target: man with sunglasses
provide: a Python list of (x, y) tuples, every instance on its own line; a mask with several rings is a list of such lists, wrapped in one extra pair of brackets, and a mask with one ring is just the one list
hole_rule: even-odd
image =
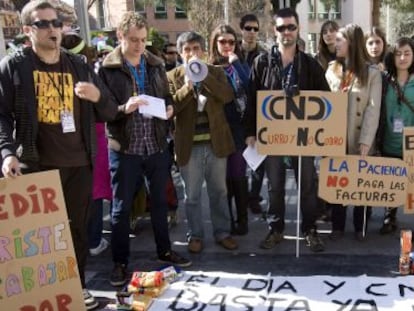
[[(252, 65), (254, 58), (261, 53), (266, 52), (264, 48), (257, 42), (259, 30), (259, 21), (256, 15), (250, 13), (241, 17), (239, 26), (242, 32), (242, 38), (241, 49), (245, 59), (250, 68)], [(254, 171), (252, 171), (251, 178), (251, 187), (249, 193), (249, 202), (248, 206), (254, 214), (262, 214), (262, 208), (260, 204), (262, 200), (261, 194), (260, 196), (264, 175), (264, 164), (262, 164)]]
[(2, 174), (8, 178), (16, 178), (23, 173), (59, 169), (63, 193), (69, 221), (86, 308), (90, 310), (97, 307), (98, 303), (86, 289), (85, 278), (86, 257), (89, 252), (87, 235), (88, 211), (92, 189), (92, 165), (95, 151), (94, 119), (109, 120), (115, 118), (118, 109), (115, 102), (93, 71), (78, 57), (60, 49), (62, 34), (62, 23), (58, 18), (56, 9), (50, 2), (43, 0), (29, 1), (22, 10), (21, 15), (24, 33), (30, 38), (33, 46), (1, 59), (0, 66), (0, 150), (2, 162)]
[(173, 69), (181, 64), (179, 60), (179, 54), (178, 54), (176, 45), (173, 43), (166, 43), (163, 49), (163, 56), (165, 63), (165, 68), (167, 72)]
[[(299, 95), (300, 90), (319, 90), (330, 91), (329, 86), (325, 79), (324, 71), (317, 61), (305, 53), (299, 50), (297, 43), (299, 36), (299, 19), (297, 13), (292, 8), (285, 8), (279, 10), (274, 17), (275, 25), (275, 34), (277, 38), (278, 48), (273, 47), (270, 55), (266, 53), (257, 57), (254, 61), (250, 78), (251, 91), (249, 95), (246, 120), (246, 143), (254, 146), (256, 139), (257, 122), (256, 115), (257, 90), (284, 90), (287, 96), (293, 97)], [(271, 249), (283, 240), (283, 234), (285, 226), (285, 191), (286, 169), (284, 156), (268, 156), (264, 162), (266, 174), (269, 180), (269, 202), (268, 215), (269, 231), (265, 239), (260, 244), (260, 248)], [(313, 252), (324, 251), (324, 246), (316, 231), (317, 204), (317, 178), (314, 165), (314, 157), (303, 156), (302, 160), (301, 193), (301, 209), (303, 217), (301, 228), (307, 245)], [(296, 176), (298, 175), (298, 157), (289, 156)]]

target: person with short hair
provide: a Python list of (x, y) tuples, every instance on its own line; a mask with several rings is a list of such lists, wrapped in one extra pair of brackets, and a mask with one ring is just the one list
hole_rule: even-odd
[[(270, 56), (266, 53), (259, 56), (254, 60), (250, 77), (250, 90), (248, 98), (248, 105), (246, 115), (246, 144), (253, 146), (256, 142), (257, 124), (257, 90), (283, 90), (287, 96), (293, 97), (299, 95), (301, 90), (319, 90), (326, 91), (330, 89), (325, 78), (323, 69), (313, 57), (299, 50), (297, 46), (297, 41), (299, 34), (299, 19), (297, 13), (292, 8), (285, 8), (278, 11), (274, 17), (274, 27), (278, 45), (273, 47)], [(286, 207), (285, 198), (286, 166), (284, 156), (268, 155), (264, 161), (265, 171), (269, 181), (268, 191), (269, 195), (269, 205), (267, 213), (269, 229), (265, 239), (261, 241), (260, 248), (269, 249), (273, 248), (284, 239), (285, 219), (285, 211)], [(316, 225), (316, 216), (318, 202), (317, 197), (317, 179), (313, 156), (302, 156), (300, 205), (303, 216), (301, 226), (302, 232), (305, 237), (306, 245), (314, 252), (324, 251), (324, 245), (318, 235)], [(286, 155), (290, 158), (297, 179), (299, 172), (298, 157)]]
[(180, 65), (179, 56), (177, 49), (176, 44), (172, 43), (168, 43), (164, 45), (163, 52), (163, 59), (164, 57), (166, 71), (169, 71)]
[[(24, 33), (30, 37), (32, 46), (2, 59), (0, 65), (0, 137), (0, 151), (2, 162), (2, 174), (8, 178), (16, 178), (23, 173), (58, 169), (60, 176), (73, 242), (86, 309), (91, 310), (97, 307), (98, 303), (86, 288), (85, 275), (85, 268), (88, 251), (87, 225), (88, 221), (88, 207), (91, 200), (93, 168), (96, 144), (96, 140), (94, 127), (96, 120), (106, 121), (113, 120), (117, 113), (117, 107), (114, 99), (90, 67), (78, 57), (61, 49), (62, 31), (63, 23), (58, 17), (56, 7), (46, 0), (35, 0), (27, 3), (22, 10), (21, 17)], [(20, 83), (14, 84), (18, 76)]]
[(230, 217), (227, 202), (226, 178), (227, 158), (235, 149), (231, 132), (224, 111), (225, 104), (233, 100), (234, 94), (222, 68), (210, 65), (205, 65), (206, 75), (202, 81), (192, 82), (187, 66), (193, 65), (200, 75), (204, 69), (201, 64), (205, 48), (205, 39), (197, 33), (190, 31), (181, 34), (177, 40), (177, 49), (183, 59), (183, 64), (167, 73), (170, 89), (176, 109), (175, 147), (176, 157), (185, 186), (185, 209), (188, 222), (188, 251), (192, 253), (200, 253), (204, 246), (204, 238), (203, 211), (201, 201), (201, 192), (204, 180), (206, 182), (209, 201), (210, 214), (214, 238), (217, 243), (224, 248), (230, 250), (238, 249), (238, 245), (230, 233)]
[(140, 95), (147, 95), (159, 98), (164, 100), (167, 118), (172, 118), (174, 111), (166, 74), (162, 59), (154, 55), (146, 49), (148, 26), (146, 19), (137, 12), (126, 12), (122, 17), (117, 28), (119, 46), (105, 58), (99, 71), (99, 75), (117, 100), (119, 111), (115, 121), (107, 123), (110, 168), (113, 197), (111, 212), (111, 222), (112, 230), (111, 237), (112, 259), (114, 264), (110, 279), (111, 286), (123, 286), (127, 281), (127, 269), (130, 253), (129, 231), (131, 210), (135, 196), (144, 184), (144, 178), (148, 180), (151, 199), (150, 217), (155, 239), (157, 257), (160, 262), (182, 267), (190, 266), (192, 262), (171, 249), (168, 226), (168, 208), (166, 192), (167, 183), (170, 172), (171, 157), (168, 148), (167, 140), (168, 128), (168, 121), (155, 117), (147, 116), (140, 112), (139, 107), (148, 104)]

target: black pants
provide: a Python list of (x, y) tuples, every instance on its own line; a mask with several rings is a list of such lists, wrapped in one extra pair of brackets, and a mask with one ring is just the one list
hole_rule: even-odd
[[(285, 194), (286, 172), (286, 167), (283, 156), (268, 156), (265, 160), (265, 171), (269, 181), (268, 185), (269, 199), (269, 203), (268, 216), (273, 217), (269, 221), (271, 230), (282, 233), (285, 226)], [(301, 180), (301, 188), (300, 199), (302, 218), (301, 230), (306, 235), (310, 230), (316, 228), (315, 222), (317, 214), (317, 182), (316, 172), (314, 164), (314, 157), (302, 157)], [(290, 157), (292, 166), (294, 170), (296, 181), (298, 180), (298, 157)]]
[[(339, 204), (326, 204), (332, 207), (331, 219), (332, 223), (332, 230), (337, 231), (345, 231), (347, 207)], [(364, 214), (365, 206), (355, 206), (353, 209), (353, 223), (355, 232), (362, 232), (364, 225)], [(365, 218), (367, 222), (367, 218), (365, 217)]]

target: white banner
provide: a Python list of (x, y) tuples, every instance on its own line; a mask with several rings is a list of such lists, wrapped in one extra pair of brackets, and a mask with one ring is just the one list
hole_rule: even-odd
[(291, 311), (295, 310), (312, 311), (345, 311), (350, 310), (369, 311), (414, 310), (414, 276), (397, 277), (393, 278), (360, 276), (356, 277), (319, 276), (303, 277), (260, 275), (245, 274), (245, 275), (220, 272), (201, 272), (185, 272), (183, 277), (177, 282), (173, 283), (163, 295), (154, 300), (149, 310), (190, 311), (230, 311), (234, 310), (255, 311)]

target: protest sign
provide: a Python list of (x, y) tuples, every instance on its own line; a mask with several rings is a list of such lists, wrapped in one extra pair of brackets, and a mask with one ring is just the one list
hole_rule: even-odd
[(397, 207), (405, 203), (408, 180), (408, 170), (403, 160), (391, 158), (350, 156), (333, 158), (329, 157), (321, 159), (319, 177), (319, 196), (328, 202), (346, 205), (357, 205)]
[(299, 96), (285, 98), (284, 91), (258, 91), (257, 96), (257, 142), (259, 154), (273, 155), (334, 156), (345, 156), (346, 148), (347, 104), (347, 94), (338, 92), (308, 91), (301, 91)]
[(404, 214), (414, 214), (414, 127), (405, 127), (403, 131), (403, 158), (407, 166), (408, 170), (408, 179), (407, 200), (405, 205), (404, 203)]
[(171, 285), (164, 294), (154, 300), (150, 310), (191, 311), (215, 311), (219, 310), (234, 311), (274, 311), (278, 310), (283, 311), (303, 310), (310, 311), (369, 310), (393, 311), (398, 310), (414, 310), (414, 276), (388, 278), (382, 277), (369, 277), (365, 276), (351, 277), (318, 276), (304, 277), (243, 274), (243, 278), (236, 274), (220, 272), (185, 272), (183, 279)]
[(75, 255), (58, 170), (20, 176), (16, 178), (6, 178), (0, 179), (0, 304), (2, 310), (41, 311), (74, 310), (79, 311), (85, 310), (77, 264)]

